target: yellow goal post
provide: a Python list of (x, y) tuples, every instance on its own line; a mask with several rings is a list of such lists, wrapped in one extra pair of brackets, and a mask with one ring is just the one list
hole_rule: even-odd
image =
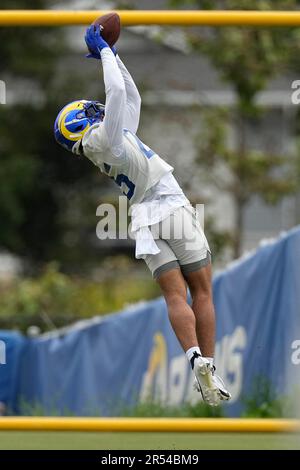
[[(254, 27), (266, 26), (270, 27), (275, 26), (283, 26), (295, 27), (300, 26), (300, 11), (229, 11), (176, 10), (147, 10), (143, 11), (133, 10), (113, 10), (120, 15), (122, 26), (147, 25), (162, 25), (193, 26), (197, 25), (208, 26), (256, 26)], [(0, 10), (0, 26), (63, 26), (86, 25), (92, 23), (96, 17), (108, 13), (108, 10), (103, 11), (79, 11), (47, 10)]]
[(244, 433), (254, 432), (287, 433), (296, 433), (300, 431), (300, 423), (298, 420), (286, 419), (263, 419), (211, 418), (92, 418), (84, 417), (80, 418), (76, 417), (0, 417), (0, 431), (79, 431), (83, 432), (87, 431), (92, 432), (225, 432), (231, 432)]

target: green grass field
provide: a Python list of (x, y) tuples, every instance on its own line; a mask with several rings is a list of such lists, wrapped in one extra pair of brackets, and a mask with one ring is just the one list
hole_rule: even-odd
[(117, 450), (135, 450), (139, 449), (150, 450), (163, 450), (167, 449), (180, 450), (189, 449), (196, 450), (227, 449), (260, 449), (264, 450), (271, 449), (300, 449), (300, 436), (292, 434), (248, 433), (137, 433), (108, 433), (54, 432), (10, 432), (0, 432), (0, 450)]

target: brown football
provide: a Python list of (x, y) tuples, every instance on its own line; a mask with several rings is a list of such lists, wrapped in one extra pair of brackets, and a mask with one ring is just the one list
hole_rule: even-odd
[(120, 35), (121, 26), (120, 23), (120, 18), (118, 14), (112, 12), (97, 18), (93, 23), (95, 25), (100, 25), (104, 28), (101, 34), (103, 38), (108, 44), (111, 47), (116, 43)]

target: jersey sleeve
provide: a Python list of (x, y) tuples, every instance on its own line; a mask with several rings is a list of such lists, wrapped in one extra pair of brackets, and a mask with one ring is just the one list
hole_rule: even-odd
[(126, 92), (124, 80), (119, 68), (115, 57), (110, 48), (104, 48), (101, 52), (101, 58), (103, 69), (105, 89), (106, 98), (105, 105), (105, 115), (103, 123), (106, 134), (109, 147), (111, 152), (117, 157), (121, 156), (124, 150), (123, 135), (124, 122), (126, 98)]
[(140, 116), (141, 102), (141, 98), (137, 88), (131, 75), (122, 61), (118, 55), (117, 58), (117, 63), (122, 75), (125, 84), (126, 92), (126, 103), (124, 119), (124, 127), (126, 128), (135, 134), (137, 132), (139, 124)]

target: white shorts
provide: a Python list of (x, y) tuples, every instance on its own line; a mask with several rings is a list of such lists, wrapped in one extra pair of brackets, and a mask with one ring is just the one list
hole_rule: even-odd
[(176, 209), (168, 218), (150, 227), (152, 233), (160, 252), (155, 255), (146, 255), (145, 260), (155, 280), (163, 273), (176, 268), (181, 269), (183, 275), (196, 271), (211, 263), (211, 256), (209, 246), (201, 226), (196, 216), (194, 208), (190, 205)]

